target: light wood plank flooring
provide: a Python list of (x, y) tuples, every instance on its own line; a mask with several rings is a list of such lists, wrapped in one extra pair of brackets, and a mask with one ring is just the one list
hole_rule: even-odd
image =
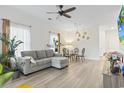
[(22, 84), (26, 84), (30, 85), (35, 88), (97, 88), (102, 87), (102, 69), (103, 65), (101, 61), (86, 60), (86, 61), (82, 63), (83, 62), (70, 62), (68, 67), (65, 68), (60, 70), (55, 68), (48, 68), (37, 72), (29, 75), (27, 76), (23, 76), (20, 78), (16, 80), (10, 81), (4, 86), (6, 87), (13, 88), (18, 86)]

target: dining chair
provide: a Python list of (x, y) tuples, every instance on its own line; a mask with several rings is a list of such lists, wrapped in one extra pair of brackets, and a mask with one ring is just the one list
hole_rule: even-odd
[(70, 51), (66, 48), (63, 48), (63, 55), (64, 57), (68, 57), (69, 58), (70, 57), (69, 52)]
[(81, 55), (77, 55), (77, 57), (81, 58), (82, 62), (85, 61), (85, 55), (84, 57), (85, 52), (85, 48), (82, 49), (82, 54)]
[(77, 54), (79, 53), (79, 49), (78, 48), (74, 48), (74, 53)]
[(79, 53), (79, 49), (77, 48), (75, 48), (74, 51), (75, 56), (76, 60), (77, 61)]

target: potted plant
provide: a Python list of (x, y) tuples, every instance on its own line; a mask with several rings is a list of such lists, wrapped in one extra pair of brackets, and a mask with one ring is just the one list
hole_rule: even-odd
[(58, 42), (59, 44), (58, 39), (57, 41), (54, 37), (53, 40), (55, 48), (55, 52), (58, 52)]
[[(8, 50), (6, 54), (1, 54), (2, 60), (1, 58), (0, 62), (6, 66), (4, 67), (7, 67), (11, 69), (15, 72), (13, 76), (13, 79), (17, 78), (18, 76), (19, 78), (20, 73), (19, 68), (18, 70), (17, 63), (18, 63), (15, 55), (15, 51), (16, 51), (18, 46), (22, 43), (24, 43), (20, 40), (16, 40), (16, 36), (15, 36), (11, 39), (10, 40), (9, 35), (4, 34), (0, 34), (0, 40), (5, 43), (8, 47)], [(11, 68), (10, 65), (7, 65), (11, 63), (10, 62), (14, 64), (15, 65), (14, 68)]]
[(16, 51), (18, 46), (22, 43), (24, 43), (20, 40), (16, 40), (16, 36), (14, 36), (11, 40), (9, 36), (9, 35), (4, 34), (0, 34), (0, 40), (5, 43), (8, 47), (8, 55), (11, 57), (15, 57), (15, 51)]

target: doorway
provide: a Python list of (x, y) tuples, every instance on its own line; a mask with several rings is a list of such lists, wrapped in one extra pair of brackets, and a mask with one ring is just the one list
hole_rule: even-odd
[(99, 55), (102, 56), (104, 56), (102, 55), (106, 52), (119, 51), (119, 38), (117, 29), (109, 27), (110, 28), (106, 27), (101, 27), (99, 30), (99, 48), (100, 52)]

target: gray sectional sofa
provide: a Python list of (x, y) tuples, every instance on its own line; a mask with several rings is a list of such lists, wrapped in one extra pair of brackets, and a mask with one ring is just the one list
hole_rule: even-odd
[[(68, 59), (64, 57), (60, 56), (62, 55), (58, 53), (54, 53), (53, 50), (39, 50), (35, 51), (22, 51), (21, 54), (23, 56), (18, 58), (20, 71), (24, 73), (26, 75), (39, 70), (53, 66), (52, 65), (52, 61), (53, 63), (55, 59), (57, 56), (58, 61), (60, 65), (59, 68), (64, 68), (62, 67), (68, 66)], [(34, 59), (32, 60), (36, 61), (32, 63), (30, 57)]]

